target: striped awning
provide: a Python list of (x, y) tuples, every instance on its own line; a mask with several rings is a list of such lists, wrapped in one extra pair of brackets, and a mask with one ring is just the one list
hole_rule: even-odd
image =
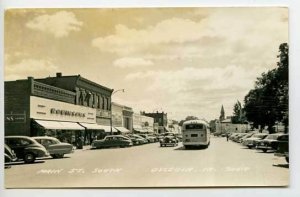
[(79, 123), (71, 122), (56, 121), (40, 120), (33, 120), (38, 124), (46, 129), (61, 130), (84, 130), (85, 128), (78, 124)]

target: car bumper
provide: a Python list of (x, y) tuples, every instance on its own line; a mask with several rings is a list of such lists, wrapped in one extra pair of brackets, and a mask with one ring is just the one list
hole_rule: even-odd
[(276, 153), (273, 155), (280, 157), (288, 157), (289, 155), (289, 153), (287, 152), (285, 153)]
[(263, 146), (260, 145), (256, 146), (256, 149), (267, 150), (271, 150), (274, 148), (267, 146)]

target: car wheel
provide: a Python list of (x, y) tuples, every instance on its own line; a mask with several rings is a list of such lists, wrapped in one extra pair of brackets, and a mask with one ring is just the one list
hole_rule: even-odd
[(267, 151), (267, 149), (263, 149), (263, 152), (266, 153)]
[(56, 154), (56, 158), (63, 158), (64, 156), (64, 154)]
[(24, 155), (24, 159), (25, 163), (33, 163), (35, 160), (35, 155), (32, 153), (27, 153)]
[(249, 149), (252, 149), (252, 146), (248, 146)]
[(289, 163), (289, 157), (285, 157), (287, 163)]
[(56, 154), (51, 154), (52, 159), (53, 158), (57, 158)]

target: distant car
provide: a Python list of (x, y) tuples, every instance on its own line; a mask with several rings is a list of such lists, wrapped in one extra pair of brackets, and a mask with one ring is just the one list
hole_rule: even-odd
[(165, 133), (163, 138), (161, 139), (160, 140), (160, 145), (161, 147), (165, 146), (169, 146), (169, 145), (173, 146), (177, 146), (178, 144), (178, 140), (175, 135), (174, 133)]
[(151, 143), (156, 142), (156, 137), (150, 136), (152, 135), (144, 134), (138, 134), (141, 136), (145, 138), (145, 140), (146, 138), (148, 142)]
[(213, 135), (219, 137), (217, 136), (221, 136), (223, 134), (219, 132), (214, 132)]
[(278, 147), (274, 155), (280, 157), (285, 157), (286, 161), (289, 163), (289, 135), (283, 135), (285, 136), (281, 136), (278, 140)]
[(229, 136), (229, 140), (233, 140), (234, 136), (235, 137), (240, 133), (233, 133)]
[(120, 135), (109, 135), (111, 136), (107, 136), (102, 140), (94, 140), (91, 145), (93, 149), (100, 148), (118, 147), (129, 147), (133, 145), (133, 144), (132, 140), (127, 137)]
[(269, 150), (273, 150), (273, 151), (278, 149), (278, 147), (279, 141), (288, 140), (288, 136), (287, 134), (279, 133), (275, 133), (277, 134), (272, 134), (268, 135), (265, 139), (261, 141), (257, 144), (256, 148), (263, 151), (263, 152), (267, 152)]
[(18, 158), (17, 158), (15, 153), (14, 152), (9, 146), (5, 144), (4, 159), (5, 163), (12, 162), (16, 161)]
[(127, 137), (132, 140), (133, 145), (139, 145), (147, 143), (147, 140), (139, 136), (131, 135), (125, 135), (125, 137)]
[(153, 134), (148, 134), (148, 136), (154, 139), (154, 142), (158, 142), (159, 141), (157, 136)]
[(255, 134), (249, 138), (245, 139), (242, 144), (242, 145), (246, 146), (250, 149), (256, 146), (256, 145), (255, 141), (258, 140), (265, 138), (265, 137), (269, 135), (265, 133), (257, 133)]
[(233, 140), (234, 142), (238, 142), (239, 143), (241, 138), (247, 135), (247, 133), (240, 133), (234, 137)]
[(35, 137), (31, 137), (34, 139), (45, 147), (49, 153), (53, 158), (63, 158), (65, 154), (69, 154), (74, 152), (73, 149), (73, 145), (72, 145), (68, 143), (64, 143), (60, 142), (57, 138), (45, 136), (39, 136)]
[(243, 143), (244, 140), (253, 136), (255, 134), (253, 133), (247, 133), (246, 135), (239, 139), (239, 143)]
[(176, 136), (178, 140), (178, 142), (182, 142), (183, 138), (182, 134), (176, 134)]
[(147, 144), (148, 142), (149, 141), (145, 138), (139, 135), (135, 134), (131, 135), (134, 136), (138, 141), (139, 139), (140, 144)]
[(23, 159), (25, 163), (33, 163), (36, 159), (36, 158), (49, 156), (49, 154), (45, 147), (40, 144), (35, 140), (32, 138), (25, 136), (6, 136), (5, 138), (5, 142), (15, 153), (18, 159)]

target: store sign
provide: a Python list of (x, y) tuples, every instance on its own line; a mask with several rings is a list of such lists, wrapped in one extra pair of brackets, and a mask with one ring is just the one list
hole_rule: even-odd
[(85, 117), (85, 113), (78, 112), (74, 111), (65, 110), (52, 108), (50, 110), (51, 115), (52, 114), (58, 114), (68, 116), (72, 116)]
[(14, 123), (25, 123), (26, 121), (26, 115), (24, 114), (6, 114), (5, 117), (5, 122)]
[(48, 99), (32, 96), (30, 98), (30, 118), (36, 119), (47, 120), (68, 121), (73, 122), (96, 123), (96, 109), (94, 108), (77, 105)]

